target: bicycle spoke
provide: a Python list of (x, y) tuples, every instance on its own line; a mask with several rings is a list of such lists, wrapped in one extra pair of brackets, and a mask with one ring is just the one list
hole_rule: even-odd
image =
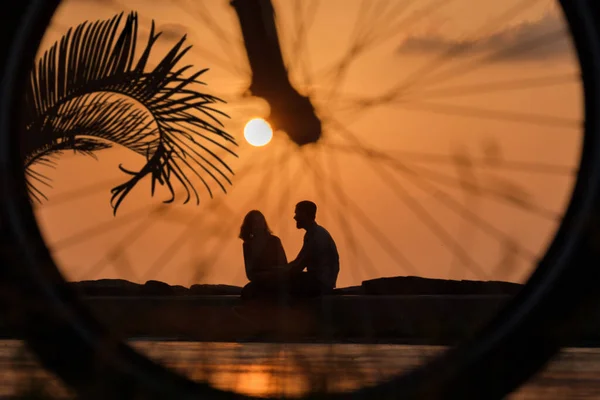
[[(374, 49), (375, 47), (396, 37), (401, 32), (405, 32), (424, 18), (431, 15), (435, 11), (437, 11), (451, 4), (455, 0), (431, 0), (427, 5), (413, 12), (405, 18), (401, 19), (394, 27), (384, 31), (385, 26), (379, 28), (384, 33), (375, 33), (365, 34), (361, 37), (355, 36), (352, 43), (348, 47), (348, 51), (338, 60), (332, 66), (325, 68), (325, 72), (317, 72), (315, 76), (324, 77), (334, 76), (332, 87), (337, 87), (336, 81), (335, 77), (346, 71), (351, 63), (361, 54), (366, 51)], [(403, 15), (409, 5), (407, 1), (406, 7), (400, 7), (399, 14)], [(359, 9), (359, 15), (363, 13), (363, 9)], [(359, 26), (358, 22), (355, 26)], [(366, 24), (359, 25), (364, 26)]]
[[(458, 53), (464, 52), (473, 47), (474, 43), (461, 43), (453, 46), (433, 59), (412, 74), (405, 78), (391, 89), (380, 95), (370, 98), (360, 99), (358, 105), (361, 109), (361, 114), (372, 108), (401, 101), (410, 102), (412, 98), (419, 98), (419, 92), (410, 91), (414, 86), (421, 91), (434, 84), (442, 83), (447, 80), (456, 78), (484, 67), (502, 56), (522, 51), (526, 49), (533, 50), (544, 48), (564, 39), (566, 35), (565, 29), (557, 29), (552, 31), (513, 45), (508, 45), (502, 48), (477, 58), (473, 61), (468, 63), (462, 63), (446, 69), (419, 85), (425, 78), (445, 65), (444, 61), (452, 59)], [(525, 0), (501, 15), (490, 23), (483, 25), (479, 30), (489, 30), (493, 27), (504, 23), (513, 18), (527, 8), (535, 4), (538, 0)]]
[[(426, 100), (453, 97), (451, 98), (514, 91), (519, 91), (537, 88), (547, 88), (551, 87), (577, 83), (579, 77), (575, 74), (557, 74), (546, 77), (506, 80), (489, 83), (466, 85), (458, 85), (436, 89), (422, 90), (414, 94), (407, 94), (406, 97), (402, 97), (402, 101), (409, 103), (413, 100)], [(397, 100), (385, 95), (374, 97), (362, 97), (348, 94), (344, 94), (344, 100), (338, 102), (346, 104), (338, 110), (353, 113), (363, 111), (363, 108), (371, 108), (375, 106), (383, 106)]]
[[(451, 47), (446, 51), (435, 57), (422, 67), (411, 74), (393, 90), (398, 92), (402, 92), (417, 84), (432, 73), (445, 65), (445, 61), (447, 61), (459, 54), (469, 50), (474, 46), (474, 43), (460, 43)], [(491, 21), (487, 21), (476, 29), (472, 34), (474, 36), (479, 36), (487, 32), (493, 32), (503, 25), (507, 23), (527, 9), (542, 1), (540, 0), (522, 0)]]
[[(185, 12), (193, 12), (194, 16), (197, 16), (203, 24), (205, 26), (212, 32), (215, 37), (221, 44), (220, 50), (227, 54), (229, 59), (228, 62), (233, 65), (239, 64), (242, 56), (238, 54), (237, 57), (233, 52), (234, 49), (243, 47), (243, 40), (231, 38), (225, 30), (221, 28), (219, 22), (214, 19), (204, 3), (202, 2), (193, 2), (193, 4), (186, 0), (181, 0), (174, 3)], [(236, 70), (239, 72), (248, 73), (241, 69)], [(193, 10), (193, 6), (198, 9)], [(185, 1), (185, 5), (181, 4)]]
[[(453, 156), (441, 154), (401, 150), (385, 151), (364, 147), (360, 149), (353, 145), (337, 143), (323, 143), (323, 145), (333, 150), (348, 152), (364, 151), (371, 157), (381, 161), (393, 163), (397, 158), (401, 158), (403, 162), (420, 163), (446, 166), (455, 162)], [(521, 161), (503, 160), (495, 164), (486, 163), (484, 159), (470, 159), (473, 166), (479, 168), (486, 169), (515, 171), (523, 173), (529, 173), (542, 174), (572, 176), (578, 172), (576, 168), (564, 165)]]
[(464, 65), (458, 65), (453, 68), (449, 68), (434, 76), (425, 83), (418, 87), (421, 88), (436, 84), (442, 83), (450, 79), (454, 79), (486, 66), (491, 62), (513, 53), (521, 52), (525, 49), (534, 50), (538, 50), (553, 45), (567, 37), (567, 32), (562, 28), (560, 28), (533, 38), (523, 42), (519, 42), (510, 46), (507, 46), (480, 57), (471, 62)]
[(430, 17), (437, 11), (439, 11), (446, 7), (450, 6), (455, 0), (449, 0), (445, 1), (441, 0), (433, 0), (425, 6), (412, 12), (409, 16), (388, 29), (374, 36), (372, 40), (371, 46), (380, 45), (396, 37), (401, 32), (407, 32), (407, 29), (422, 21), (425, 17)]
[[(145, 206), (127, 213), (121, 214), (117, 220), (110, 220), (84, 230), (62, 239), (55, 242), (51, 245), (53, 251), (57, 252), (64, 251), (71, 247), (92, 239), (108, 231), (118, 229), (141, 216), (145, 215), (147, 216), (167, 214), (172, 212), (173, 208), (161, 203), (160, 205), (153, 205)], [(142, 221), (138, 227), (134, 228), (135, 233), (142, 225), (146, 229), (150, 228), (158, 219), (147, 218), (149, 219)], [(253, 164), (249, 167), (244, 169), (238, 174), (238, 178), (243, 179), (251, 174), (255, 170)], [(133, 236), (128, 234), (123, 236), (123, 240), (130, 238), (138, 238), (140, 235)]]
[[(421, 219), (424, 223), (439, 240), (446, 245), (452, 248), (457, 248), (461, 250), (457, 253), (468, 268), (472, 268), (476, 275), (487, 277), (488, 274), (484, 272), (484, 270), (452, 236), (449, 232), (440, 225), (425, 208), (418, 203), (396, 180), (394, 176), (390, 176), (379, 164), (374, 164), (369, 158), (367, 164), (375, 170), (383, 182), (392, 183), (392, 188), (394, 192), (403, 203)], [(336, 124), (338, 128), (347, 138), (360, 146), (360, 143), (354, 134), (340, 124)], [(492, 228), (489, 225), (485, 225), (488, 230)], [(472, 219), (473, 216), (469, 214)]]
[[(216, 249), (215, 247), (229, 236), (232, 229), (235, 225), (237, 225), (242, 218), (245, 211), (250, 205), (258, 201), (263, 196), (270, 184), (270, 179), (274, 173), (274, 169), (272, 169), (266, 174), (265, 174), (257, 189), (257, 193), (246, 201), (243, 207), (238, 207), (238, 212), (234, 214), (235, 218), (230, 219), (230, 224), (223, 226), (221, 224), (221, 229), (211, 235), (213, 238), (217, 239), (217, 244), (214, 245), (212, 250), (206, 253), (205, 265), (210, 268), (216, 264), (226, 252), (226, 247), (230, 247), (233, 241), (228, 241), (222, 248)], [(241, 273), (240, 269), (237, 273)]]
[[(463, 162), (462, 158), (455, 158), (455, 164), (461, 185), (462, 192), (464, 197), (463, 202), (465, 208), (469, 210), (477, 210), (479, 205), (477, 194), (481, 191), (478, 178), (472, 162)], [(473, 237), (468, 234), (472, 233), (469, 224), (469, 220), (466, 218), (462, 218), (457, 234), (457, 239), (468, 239)], [(457, 249), (452, 250), (455, 255), (452, 259), (450, 265), (447, 277), (451, 279), (453, 276), (460, 275), (460, 259), (455, 253)], [(473, 192), (465, 189), (466, 185), (472, 185), (475, 189)], [(468, 243), (468, 240), (462, 240), (463, 243)]]
[[(211, 235), (221, 241), (224, 239), (224, 235), (229, 236), (233, 224), (238, 224), (242, 217), (242, 213), (245, 213), (244, 209), (262, 197), (271, 183), (272, 174), (275, 168), (271, 168), (268, 173), (263, 176), (260, 182), (255, 195), (251, 197), (244, 203), (245, 207), (239, 207), (239, 211), (235, 218), (230, 219), (230, 224), (225, 224), (221, 223), (220, 227), (217, 231), (218, 233)], [(188, 236), (201, 214), (199, 213), (190, 220), (188, 224), (182, 232), (172, 240), (170, 245), (157, 257), (155, 261), (144, 275), (144, 277), (151, 276), (161, 270), (165, 265), (171, 254), (179, 248), (183, 239)], [(211, 252), (212, 256), (210, 265), (214, 265), (225, 252), (225, 247), (216, 251)], [(268, 166), (271, 159), (264, 163)], [(281, 158), (287, 160), (287, 155)]]
[(327, 102), (330, 103), (335, 96), (341, 85), (344, 79), (352, 61), (355, 60), (357, 55), (364, 49), (365, 43), (365, 39), (361, 35), (361, 31), (360, 27), (363, 26), (362, 21), (366, 14), (365, 11), (370, 3), (366, 1), (362, 1), (356, 16), (355, 28), (351, 35), (351, 43), (348, 47), (348, 51), (346, 53), (341, 59), (334, 69), (332, 75), (333, 74), (331, 88), (327, 97)]
[[(344, 212), (348, 210), (348, 198), (345, 194), (341, 196), (337, 195), (339, 206), (335, 207), (336, 213), (337, 221), (341, 228), (344, 239), (351, 253), (351, 259), (355, 261), (354, 265), (356, 266), (360, 258), (360, 253), (368, 254), (359, 243), (349, 222), (344, 216)], [(340, 172), (339, 163), (335, 154), (333, 154), (326, 158), (329, 164), (330, 177), (326, 178), (326, 169), (323, 168), (325, 178), (325, 182), (336, 182), (341, 185), (342, 183), (342, 176)], [(369, 256), (363, 258), (367, 271), (374, 276), (378, 276), (378, 269)], [(358, 279), (351, 269), (355, 281), (359, 281), (363, 278)], [(406, 263), (405, 257), (401, 256), (402, 263)]]
[(559, 128), (576, 129), (581, 128), (582, 121), (570, 118), (559, 117), (550, 115), (538, 115), (531, 113), (525, 113), (504, 111), (500, 111), (482, 108), (449, 104), (417, 102), (410, 102), (408, 103), (400, 102), (397, 104), (404, 108), (431, 113), (436, 113), (454, 116), (470, 117), (474, 118), (495, 120), (503, 122), (515, 122), (529, 124), (551, 128)]
[(307, 7), (308, 11), (304, 12), (301, 5), (304, 3), (299, 0), (294, 0), (294, 13), (295, 19), (294, 24), (296, 28), (294, 37), (293, 50), (289, 58), (288, 69), (293, 72), (299, 63), (301, 70), (305, 88), (309, 94), (313, 85), (312, 72), (307, 36), (310, 29), (314, 22), (320, 2), (319, 0), (312, 0)]
[(121, 214), (118, 220), (109, 220), (58, 240), (50, 244), (49, 247), (55, 252), (59, 252), (64, 251), (71, 247), (101, 235), (120, 228), (137, 219), (143, 216), (147, 216), (153, 212), (162, 212), (166, 205), (163, 204), (159, 205), (150, 205), (142, 207), (130, 212)]
[[(559, 220), (560, 214), (556, 212), (528, 202), (520, 200), (500, 191), (475, 185), (469, 182), (461, 181), (451, 176), (430, 170), (420, 166), (418, 167), (414, 165), (408, 166), (405, 161), (401, 161), (387, 154), (371, 149), (364, 145), (358, 146), (336, 146), (331, 149), (355, 153), (372, 159), (375, 161), (383, 162), (395, 169), (397, 172), (409, 175), (413, 175), (453, 188), (461, 188), (469, 191), (475, 194), (488, 196), (516, 208), (531, 212), (544, 218), (550, 220)], [(525, 164), (529, 167), (532, 165)]]
[(511, 91), (532, 89), (535, 88), (546, 88), (556, 86), (579, 83), (580, 77), (575, 74), (557, 74), (553, 76), (523, 79), (514, 79), (497, 82), (471, 85), (463, 85), (439, 89), (423, 90), (414, 95), (417, 100), (422, 99), (427, 100), (433, 98), (455, 97), (472, 95), (477, 94), (486, 94)]
[[(274, 165), (269, 165), (269, 170), (265, 176), (269, 175), (271, 182), (271, 187), (278, 188), (283, 188), (284, 196), (280, 196), (280, 201), (277, 208), (273, 205), (277, 212), (273, 218), (278, 227), (279, 222), (283, 220), (283, 216), (286, 210), (292, 190), (292, 187), (300, 183), (302, 175), (299, 168), (294, 175), (290, 175), (288, 180), (287, 172), (290, 168), (290, 156), (296, 150), (287, 148), (282, 146), (282, 159), (286, 160), (281, 167)], [(242, 272), (241, 268), (237, 272), (235, 279), (237, 281)], [(268, 203), (262, 203), (262, 207), (267, 207)], [(278, 181), (274, 182), (275, 176), (279, 178)], [(265, 209), (263, 213), (268, 213)], [(217, 262), (214, 259), (212, 263)], [(289, 258), (289, 254), (285, 255)], [(258, 196), (255, 200), (258, 200)]]
[(122, 242), (125, 240), (130, 239), (128, 245), (131, 245), (138, 239), (157, 221), (159, 216), (167, 212), (166, 206), (162, 208), (157, 208), (152, 210), (147, 217), (130, 230), (123, 236), (121, 241), (108, 251), (105, 256), (89, 267), (78, 277), (79, 280), (90, 279), (91, 276), (98, 275), (104, 271), (116, 257), (122, 256), (124, 255)]
[[(504, 233), (480, 218), (475, 214), (470, 212), (468, 208), (462, 206), (449, 196), (447, 192), (441, 190), (433, 186), (429, 183), (430, 179), (424, 180), (419, 180), (418, 177), (422, 174), (403, 165), (400, 165), (400, 172), (404, 172), (409, 179), (416, 185), (422, 187), (426, 187), (425, 191), (434, 193), (444, 204), (453, 209), (467, 220), (479, 227), (483, 231), (495, 237), (501, 241), (513, 240)], [(458, 184), (464, 189), (480, 194), (486, 191), (485, 189), (469, 181), (459, 180)], [(536, 258), (532, 251), (521, 249), (524, 254), (522, 255), (532, 258)], [(352, 134), (349, 130), (340, 128), (349, 136), (354, 140), (356, 136)], [(393, 180), (396, 178), (387, 176), (386, 179)], [(556, 219), (556, 214), (552, 216)]]
[[(364, 212), (361, 208), (354, 203), (346, 193), (341, 185), (337, 181), (330, 180), (330, 185), (335, 196), (344, 206), (361, 224), (377, 241), (381, 248), (399, 262), (400, 265), (410, 273), (415, 273), (416, 269), (377, 226)], [(309, 163), (308, 168), (315, 169)]]
[(95, 195), (103, 191), (109, 193), (111, 188), (123, 182), (122, 178), (117, 180), (113, 178), (94, 183), (81, 188), (66, 191), (66, 192), (50, 196), (50, 201), (44, 205), (44, 208), (54, 207), (60, 205), (83, 198), (84, 197)]
[[(291, 167), (291, 163), (286, 163), (279, 172), (280, 177), (282, 186), (281, 191), (276, 208), (276, 216), (274, 219), (277, 229), (281, 228), (280, 227), (280, 221), (282, 221), (285, 212), (291, 197), (294, 181), (297, 177), (301, 177), (298, 170), (296, 174), (292, 174)], [(278, 233), (283, 236), (282, 231)]]
[[(359, 253), (362, 248), (356, 239), (350, 226), (343, 214), (346, 209), (346, 203), (342, 200), (336, 208), (333, 204), (329, 205), (327, 201), (325, 188), (330, 179), (334, 179), (340, 184), (342, 184), (342, 180), (336, 160), (332, 155), (329, 159), (331, 174), (335, 173), (335, 178), (329, 178), (324, 167), (320, 163), (317, 163), (317, 154), (313, 159), (316, 163), (311, 167), (306, 156), (301, 159), (307, 167), (310, 168), (314, 178), (314, 184), (324, 209), (327, 210), (336, 210), (337, 212), (330, 211), (337, 217), (337, 222), (342, 228), (344, 239), (351, 253), (350, 258), (352, 262), (346, 264), (355, 281), (361, 280), (355, 273), (354, 269), (357, 265), (360, 258)], [(366, 260), (368, 268), (374, 268), (370, 258)], [(315, 152), (320, 152), (316, 148)]]

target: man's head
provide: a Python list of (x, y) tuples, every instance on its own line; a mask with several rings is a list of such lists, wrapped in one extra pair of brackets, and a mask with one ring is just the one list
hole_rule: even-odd
[(296, 222), (296, 227), (299, 229), (306, 229), (315, 222), (317, 208), (316, 204), (311, 201), (306, 200), (298, 203), (295, 208), (295, 213), (294, 218)]

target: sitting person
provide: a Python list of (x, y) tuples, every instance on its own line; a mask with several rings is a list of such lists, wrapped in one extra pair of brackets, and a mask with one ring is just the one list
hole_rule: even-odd
[(295, 208), (295, 218), (297, 228), (306, 230), (303, 245), (297, 257), (287, 265), (289, 269), (289, 291), (293, 297), (310, 297), (330, 293), (336, 287), (336, 283), (339, 272), (339, 257), (335, 241), (326, 229), (316, 223), (316, 217), (317, 205), (310, 201), (300, 201)]
[(242, 289), (242, 298), (246, 299), (264, 297), (273, 297), (279, 286), (277, 275), (276, 268), (287, 263), (287, 258), (280, 239), (271, 232), (264, 216), (259, 210), (252, 210), (244, 218), (240, 231), (239, 237), (243, 242), (243, 253), (246, 275), (250, 282)]

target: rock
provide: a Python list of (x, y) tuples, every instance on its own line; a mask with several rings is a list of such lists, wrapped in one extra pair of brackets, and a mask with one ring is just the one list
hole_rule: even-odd
[[(522, 285), (513, 283), (496, 281), (482, 281), (430, 279), (412, 276), (371, 279), (363, 282), (361, 286), (355, 286), (334, 289), (333, 295), (489, 295), (514, 294), (519, 291)], [(242, 288), (238, 286), (218, 284), (194, 284), (189, 289), (180, 285), (172, 285), (151, 279), (142, 285), (120, 279), (100, 279), (102, 280), (74, 282), (70, 283), (82, 296), (189, 296), (224, 295), (237, 296), (241, 294)]]
[(364, 288), (361, 286), (350, 286), (352, 287), (338, 288), (334, 289), (332, 294), (335, 295), (361, 295), (365, 294), (364, 292)]
[(102, 279), (98, 280), (94, 280), (75, 282), (70, 283), (80, 295), (87, 296), (136, 296), (140, 294), (141, 285), (122, 279)]
[(176, 294), (176, 289), (170, 285), (164, 282), (152, 280), (148, 280), (141, 288), (141, 295), (156, 296), (172, 296)]
[(203, 284), (195, 284), (190, 287), (189, 292), (190, 295), (240, 295), (242, 288), (237, 286), (216, 284), (217, 285)]
[(183, 296), (188, 295), (189, 291), (190, 290), (186, 287), (179, 285), (173, 285), (172, 287), (175, 295), (179, 296)]
[(522, 287), (522, 285), (508, 282), (492, 281), (471, 281), (465, 280), (461, 281), (453, 280), (433, 279), (410, 276), (405, 277), (394, 277), (373, 279), (362, 282), (362, 287), (366, 295), (487, 295), (516, 294)]

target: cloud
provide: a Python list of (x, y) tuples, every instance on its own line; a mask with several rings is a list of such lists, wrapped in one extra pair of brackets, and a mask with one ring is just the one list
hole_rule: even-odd
[(182, 39), (183, 36), (189, 36), (188, 32), (189, 28), (181, 24), (173, 23), (168, 23), (164, 24), (161, 24), (156, 27), (156, 31), (162, 33), (160, 38), (170, 41), (175, 41), (177, 42)]
[(531, 21), (525, 21), (489, 35), (473, 39), (455, 39), (438, 34), (416, 35), (407, 37), (398, 48), (398, 53), (402, 55), (419, 55), (438, 54), (452, 51), (455, 56), (468, 57), (487, 54), (490, 61), (536, 61), (559, 58), (571, 54), (572, 47), (566, 23), (558, 13), (548, 12), (538, 19)]

